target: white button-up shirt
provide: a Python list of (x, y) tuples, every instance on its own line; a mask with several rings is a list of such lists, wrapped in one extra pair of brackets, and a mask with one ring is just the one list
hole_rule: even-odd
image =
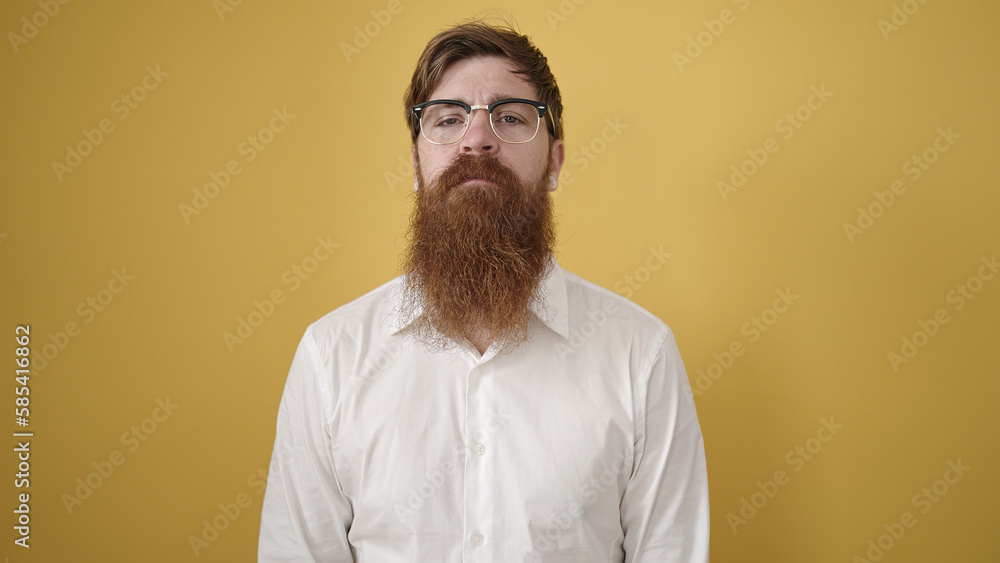
[(517, 561), (699, 563), (708, 562), (709, 501), (703, 440), (688, 379), (670, 327), (638, 305), (560, 268), (554, 261), (542, 283), (544, 304), (533, 309), (537, 318), (531, 340), (511, 353), (499, 354), (494, 346), (481, 355), (467, 342), (451, 352), (430, 352), (406, 335), (410, 320), (398, 313), (402, 276), (331, 312), (308, 327), (295, 354), (280, 403), (275, 442), (263, 506), (259, 545), (260, 562), (512, 562)]

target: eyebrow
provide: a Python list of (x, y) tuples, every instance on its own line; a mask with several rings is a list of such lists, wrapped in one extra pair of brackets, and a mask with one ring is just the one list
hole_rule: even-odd
[[(519, 96), (515, 96), (505, 93), (500, 93), (488, 97), (487, 99), (489, 100), (486, 105), (493, 103), (500, 100), (514, 98), (519, 98)], [(464, 99), (456, 97), (457, 98), (444, 98), (447, 99), (455, 99), (461, 101), (465, 103), (469, 103)], [(473, 103), (468, 105), (474, 105)]]
[(500, 93), (502, 94), (498, 94), (491, 98), (489, 103), (492, 103), (501, 100), (511, 98), (518, 98), (518, 96), (515, 96), (504, 93)]

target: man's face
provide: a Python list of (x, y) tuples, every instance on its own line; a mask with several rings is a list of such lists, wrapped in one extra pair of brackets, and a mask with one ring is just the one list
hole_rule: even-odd
[[(564, 159), (564, 148), (562, 140), (554, 140), (550, 150), (549, 143), (550, 135), (545, 121), (540, 124), (538, 134), (530, 142), (517, 144), (505, 143), (493, 133), (486, 110), (473, 110), (468, 130), (460, 141), (447, 145), (435, 145), (419, 135), (413, 148), (414, 170), (422, 179), (422, 185), (429, 186), (460, 155), (476, 156), (489, 155), (495, 156), (499, 162), (512, 170), (525, 185), (536, 185), (542, 179), (548, 187), (548, 178), (541, 178), (549, 163), (551, 175), (557, 178)], [(491, 56), (464, 59), (451, 64), (442, 75), (438, 84), (426, 101), (438, 99), (455, 99), (471, 105), (485, 105), (504, 98), (538, 99), (536, 89), (521, 76), (514, 73), (514, 67), (507, 58)]]
[[(403, 309), (415, 313), (419, 307), (423, 313), (413, 323), (414, 330), (429, 346), (445, 348), (465, 338), (498, 343), (504, 349), (510, 349), (529, 338), (534, 315), (530, 305), (539, 298), (537, 289), (549, 263), (556, 237), (551, 203), (549, 174), (556, 175), (562, 162), (562, 143), (556, 140), (549, 151), (549, 135), (544, 126), (530, 142), (516, 144), (504, 143), (492, 132), (486, 112), (475, 110), (468, 130), (460, 142), (449, 145), (435, 145), (420, 137), (413, 154), (419, 158), (422, 187), (417, 193), (409, 234), (410, 242), (404, 265), (409, 275)], [(449, 67), (430, 99), (456, 99), (472, 105), (484, 105), (500, 99), (518, 97), (535, 100), (534, 88), (513, 73), (506, 59), (493, 57), (464, 60)]]

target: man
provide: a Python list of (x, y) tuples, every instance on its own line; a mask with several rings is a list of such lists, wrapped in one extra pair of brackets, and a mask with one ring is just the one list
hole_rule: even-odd
[(427, 44), (405, 97), (417, 187), (405, 274), (319, 319), (307, 329), (292, 362), (279, 410), (273, 458), (264, 501), (259, 548), (260, 561), (452, 562), (456, 561), (707, 562), (710, 509), (702, 437), (688, 380), (672, 332), (662, 321), (636, 305), (559, 267), (552, 255), (555, 236), (550, 197), (564, 159), (560, 94), (545, 58), (527, 38), (508, 28), (473, 22), (444, 31)]

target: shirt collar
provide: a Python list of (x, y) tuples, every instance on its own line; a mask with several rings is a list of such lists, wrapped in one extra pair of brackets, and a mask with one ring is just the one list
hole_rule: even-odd
[[(550, 256), (546, 271), (539, 285), (541, 300), (532, 302), (530, 306), (531, 310), (542, 323), (565, 339), (569, 339), (568, 324), (568, 300), (565, 283), (561, 268), (555, 258)], [(396, 291), (392, 297), (393, 305), (391, 316), (391, 334), (395, 334), (407, 327), (422, 313), (422, 307), (418, 304), (414, 311), (408, 315), (400, 310), (398, 297), (405, 283), (396, 284)], [(410, 274), (403, 274), (404, 280)]]

